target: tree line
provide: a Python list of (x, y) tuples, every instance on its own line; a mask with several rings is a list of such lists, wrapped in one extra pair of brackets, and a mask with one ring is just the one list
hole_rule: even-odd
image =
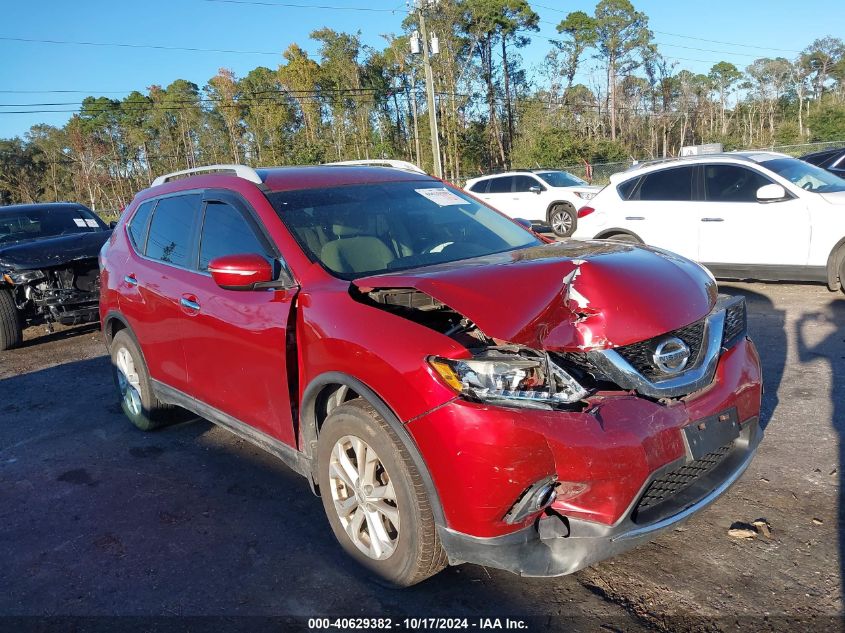
[[(626, 0), (600, 0), (592, 13), (573, 11), (558, 23), (543, 64), (532, 73), (519, 53), (538, 34), (540, 18), (527, 0), (442, 0), (426, 9), (428, 29), (438, 35), (439, 51), (432, 60), (444, 177), (456, 183), (491, 168), (555, 166), (673, 155), (684, 145), (720, 141), (727, 149), (845, 138), (845, 43), (835, 36), (817, 39), (794, 57), (761, 57), (743, 69), (725, 61), (715, 63), (707, 74), (692, 73), (660, 53), (646, 15)], [(121, 209), (158, 174), (205, 164), (234, 162), (255, 165), (309, 164), (351, 159), (399, 157), (431, 170), (432, 160), (421, 58), (411, 54), (410, 38), (417, 29), (417, 14), (413, 11), (403, 20), (401, 35), (384, 35), (381, 48), (362, 44), (361, 35), (322, 28), (309, 34), (319, 50), (314, 58), (295, 42), (285, 49), (276, 68), (259, 66), (240, 78), (224, 67), (202, 87), (184, 78), (122, 97), (86, 96), (64, 126), (34, 125), (22, 138), (0, 139), (0, 203), (75, 199), (101, 211)]]

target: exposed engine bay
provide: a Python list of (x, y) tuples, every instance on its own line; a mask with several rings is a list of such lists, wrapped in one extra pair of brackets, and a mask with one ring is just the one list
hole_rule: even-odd
[(99, 282), (98, 262), (96, 258), (87, 258), (51, 268), (21, 271), (10, 271), (3, 275), (3, 285), (11, 290), (16, 306), (23, 318), (30, 324), (46, 323), (50, 328), (54, 322), (66, 325), (74, 325), (98, 320)]

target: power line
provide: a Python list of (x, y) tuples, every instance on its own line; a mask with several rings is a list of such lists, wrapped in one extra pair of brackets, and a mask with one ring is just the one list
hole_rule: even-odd
[(201, 48), (143, 44), (120, 43), (114, 42), (101, 42), (43, 39), (4, 36), (0, 36), (0, 41), (9, 41), (29, 43), (55, 44), (62, 45), (75, 45), (99, 47), (113, 47), (137, 49), (148, 49), (174, 51), (225, 53), (230, 54), (265, 55), (281, 56), (281, 52), (228, 49)]
[(208, 2), (243, 5), (251, 5), (271, 7), (294, 8), (314, 9), (323, 10), (357, 11), (362, 12), (385, 12), (395, 14), (400, 8), (388, 9), (367, 7), (351, 6), (310, 5), (291, 3), (274, 2), (257, 0), (202, 0)]

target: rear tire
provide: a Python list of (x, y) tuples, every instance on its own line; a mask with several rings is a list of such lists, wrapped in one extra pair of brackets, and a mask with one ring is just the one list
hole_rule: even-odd
[(548, 212), (548, 222), (555, 235), (559, 237), (569, 237), (574, 233), (577, 222), (577, 214), (575, 208), (569, 204), (555, 204)]
[(147, 368), (142, 354), (136, 342), (127, 330), (121, 330), (113, 338), (110, 347), (113, 377), (118, 393), (119, 403), (124, 413), (135, 426), (143, 431), (151, 431), (184, 418), (183, 411), (177, 407), (161, 402), (153, 393)]
[(20, 314), (16, 306), (11, 290), (5, 289), (0, 289), (0, 351), (10, 349), (20, 345), (23, 339), (22, 332), (23, 331)]
[(431, 508), (422, 479), (407, 450), (381, 415), (367, 402), (359, 398), (339, 406), (332, 411), (320, 430), (317, 454), (318, 481), (324, 509), (336, 538), (347, 554), (372, 573), (383, 584), (393, 587), (409, 587), (437, 573), (447, 565), (447, 558), (440, 542)]

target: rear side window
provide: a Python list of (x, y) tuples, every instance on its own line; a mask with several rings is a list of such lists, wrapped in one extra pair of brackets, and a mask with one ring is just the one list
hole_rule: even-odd
[(628, 200), (630, 197), (636, 186), (639, 181), (639, 178), (634, 178), (622, 183), (617, 186), (617, 190), (620, 196), (624, 200)]
[(771, 181), (755, 171), (741, 166), (722, 164), (724, 165), (705, 165), (704, 170), (704, 180), (706, 200), (713, 202), (745, 202), (752, 203), (757, 201), (756, 191), (761, 187), (772, 183)]
[(635, 198), (644, 201), (690, 201), (692, 197), (692, 179), (694, 171), (693, 167), (683, 167), (677, 168), (660, 170), (643, 176), (638, 194), (634, 194)]
[(131, 242), (137, 251), (143, 254), (145, 249), (149, 220), (152, 210), (155, 205), (155, 201), (147, 201), (139, 206), (130, 221), (128, 226), (128, 230)]
[(206, 205), (200, 246), (199, 270), (206, 271), (210, 261), (218, 257), (237, 254), (258, 254), (266, 257), (266, 249), (242, 213), (232, 205), (220, 202), (210, 202)]
[(201, 198), (199, 193), (165, 198), (159, 200), (150, 224), (146, 252), (146, 256), (167, 263), (183, 267), (188, 267), (190, 263), (191, 245), (194, 225), (197, 212), (200, 206)]
[(513, 177), (507, 176), (509, 177), (500, 177), (491, 179), (488, 193), (510, 193), (512, 190), (512, 185)]
[(468, 190), (474, 193), (486, 193), (490, 180), (483, 180), (473, 184)]

